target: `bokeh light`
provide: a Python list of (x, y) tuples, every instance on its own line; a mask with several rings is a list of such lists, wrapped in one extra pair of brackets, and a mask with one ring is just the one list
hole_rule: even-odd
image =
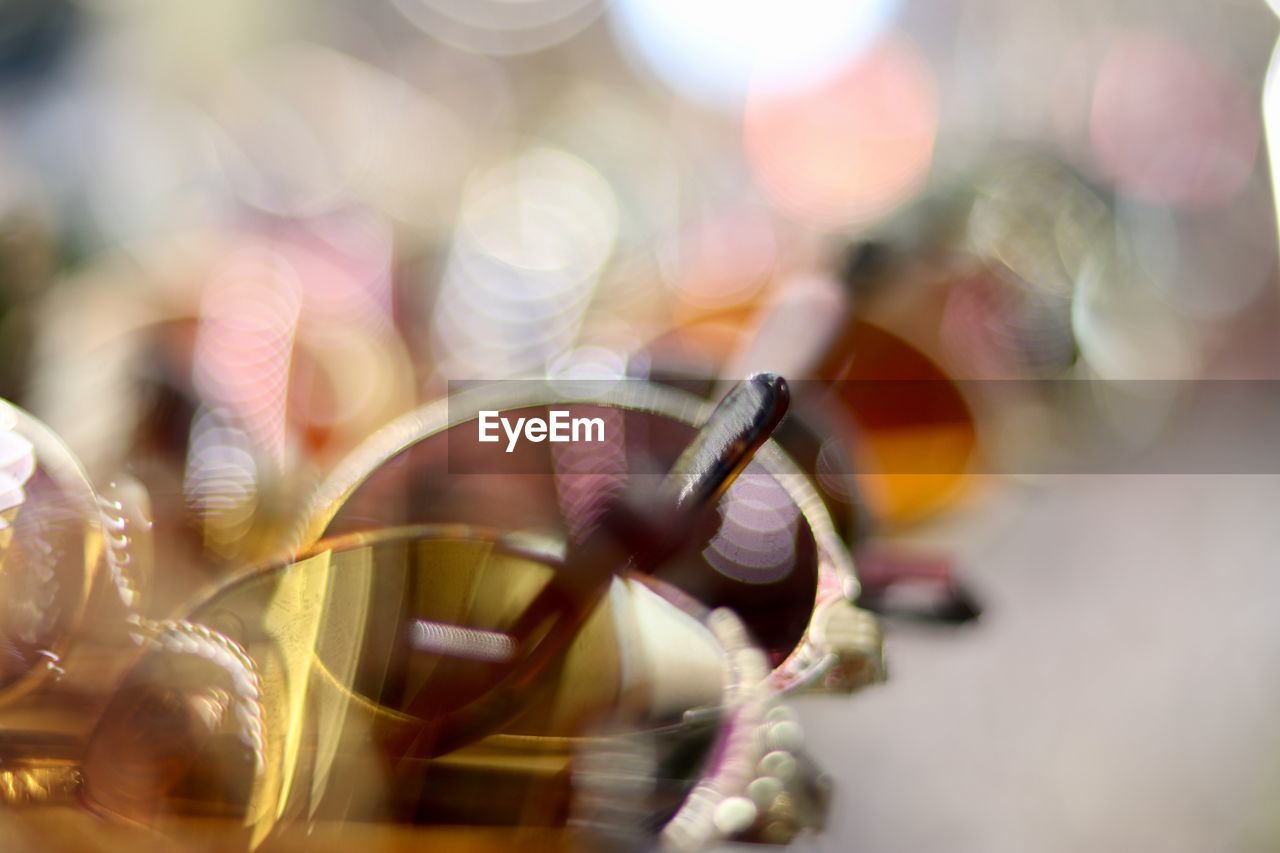
[(412, 22), (425, 32), (441, 41), (463, 49), (499, 56), (524, 54), (542, 50), (569, 39), (590, 25), (599, 15), (606, 4), (603, 0), (393, 0), (395, 6)]
[(938, 129), (939, 99), (934, 71), (905, 37), (893, 36), (877, 43), (858, 59), (815, 87), (783, 96), (759, 90), (750, 94), (743, 123), (744, 144), (753, 175), (777, 207), (802, 221), (828, 226), (860, 226), (888, 213), (922, 188), (929, 171)]
[(438, 206), (458, 193), (461, 175), (468, 166), (469, 133), (450, 109), (404, 80), (346, 54), (314, 44), (297, 43), (254, 58), (220, 81), (211, 110), (212, 138), (226, 182), (242, 201), (272, 213), (313, 216), (360, 199), (370, 202), (404, 222), (420, 227), (438, 222)]
[(1171, 37), (1153, 32), (1137, 32), (1117, 37), (1097, 70), (1090, 121), (1093, 152), (1104, 175), (1120, 190), (1146, 200), (1179, 204), (1218, 203), (1237, 194), (1252, 173), (1259, 143), (1258, 113), (1242, 84), (1197, 51)]
[(858, 54), (884, 27), (897, 4), (892, 0), (804, 0), (783, 4), (760, 0), (709, 0), (700, 3), (677, 0), (616, 0), (613, 11), (614, 28), (622, 42), (633, 49), (649, 68), (682, 95), (708, 105), (737, 108), (750, 87), (759, 91), (775, 93), (810, 86)]
[(287, 450), (286, 427), (288, 380), (302, 304), (302, 285), (295, 270), (285, 257), (273, 252), (248, 250), (230, 258), (224, 267), (217, 270), (202, 299), (193, 370), (195, 387), (214, 409), (225, 408), (277, 466), (283, 467)]
[(1220, 320), (1254, 305), (1274, 280), (1276, 246), (1270, 195), (1257, 185), (1244, 188), (1233, 201), (1221, 205), (1172, 208), (1129, 199), (1118, 207), (1118, 221), (1134, 250), (1135, 258), (1165, 303), (1192, 318)]
[(659, 264), (665, 281), (681, 301), (697, 309), (716, 308), (746, 301), (766, 287), (777, 263), (778, 245), (774, 227), (764, 209), (741, 209), (727, 212), (708, 221), (690, 225), (668, 238), (659, 248)]
[(571, 348), (601, 271), (613, 248), (618, 226), (617, 206), (610, 186), (594, 168), (563, 151), (545, 147), (533, 147), (477, 176), (468, 187), (457, 232), (433, 317), (433, 346), (445, 377), (467, 379), (528, 375), (540, 372), (550, 361)]
[(800, 516), (799, 509), (784, 490), (779, 489), (768, 473), (748, 472), (727, 492), (720, 509), (722, 518), (720, 529), (702, 554), (713, 568), (736, 580), (754, 584), (774, 583), (786, 577), (796, 566), (796, 539)]

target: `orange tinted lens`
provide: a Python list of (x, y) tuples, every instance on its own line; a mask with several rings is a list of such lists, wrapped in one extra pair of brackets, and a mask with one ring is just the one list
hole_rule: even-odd
[(869, 323), (857, 322), (852, 333), (851, 356), (832, 389), (859, 428), (854, 456), (860, 468), (862, 494), (876, 516), (888, 523), (904, 522), (932, 514), (952, 503), (964, 487), (979, 444), (972, 410), (957, 386), (937, 364), (899, 337)]

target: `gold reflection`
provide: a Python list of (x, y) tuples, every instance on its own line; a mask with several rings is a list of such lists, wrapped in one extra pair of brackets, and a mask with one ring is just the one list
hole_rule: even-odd
[[(500, 637), (556, 571), (543, 555), (464, 528), (406, 528), (328, 542), (312, 556), (281, 567), (253, 571), (218, 588), (183, 619), (145, 623), (143, 653), (108, 703), (91, 736), (80, 770), (86, 802), (93, 810), (179, 838), (205, 820), (219, 842), (254, 848), (290, 835), (299, 824), (397, 816), (426, 824), (451, 823), (456, 809), (481, 805), (457, 800), (456, 784), (468, 791), (488, 778), (516, 799), (494, 805), (493, 820), (549, 825), (563, 821), (574, 745), (602, 725), (647, 728), (678, 723), (688, 707), (717, 707), (727, 684), (720, 643), (702, 622), (661, 593), (635, 581), (616, 581), (560, 664), (560, 677), (540, 688), (517, 719), (473, 745), (428, 762), (400, 755), (396, 745), (419, 723), (399, 710), (423, 689), (447, 706), (469, 692), (489, 661), (466, 647), (421, 644), (423, 623), (454, 627), (455, 636)], [(13, 785), (75, 771), (64, 761), (56, 766), (37, 758), (21, 776), (4, 776)], [(11, 807), (33, 799), (15, 788)], [(38, 799), (59, 807), (53, 793)]]

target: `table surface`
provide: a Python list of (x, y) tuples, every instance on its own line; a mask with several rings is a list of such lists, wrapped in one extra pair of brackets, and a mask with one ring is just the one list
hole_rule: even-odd
[(811, 747), (839, 786), (827, 833), (799, 844), (799, 849), (1011, 853), (1066, 851), (1242, 851), (1280, 848), (1280, 734), (1275, 723), (1280, 701), (1280, 573), (1278, 567), (1280, 476), (1098, 474), (1004, 483), (970, 508), (909, 537), (919, 545), (943, 545), (956, 554), (987, 609), (979, 623), (955, 629), (896, 623), (889, 625), (890, 683), (848, 699), (813, 697), (796, 701)]

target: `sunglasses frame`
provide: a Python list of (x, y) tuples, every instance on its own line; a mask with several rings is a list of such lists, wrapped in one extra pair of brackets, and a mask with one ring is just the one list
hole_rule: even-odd
[[(597, 405), (666, 418), (695, 428), (705, 421), (714, 408), (714, 403), (670, 387), (637, 379), (558, 383), (553, 380), (513, 380), (473, 386), (424, 405), (390, 422), (351, 452), (318, 487), (297, 525), (291, 544), (295, 551), (305, 551), (320, 540), (345, 503), (381, 466), (418, 443), (475, 420), (480, 412), (554, 405)], [(818, 576), (810, 621), (799, 643), (765, 679), (771, 691), (787, 694), (813, 688), (825, 692), (848, 692), (884, 679), (883, 640), (876, 618), (855, 606), (861, 590), (854, 562), (813, 483), (772, 439), (762, 446), (753, 459), (790, 495), (813, 534), (818, 554)]]
[[(721, 607), (706, 610), (699, 619), (714, 636), (725, 657), (725, 681), (720, 704), (687, 710), (682, 720), (653, 729), (634, 731), (641, 735), (698, 731), (709, 725), (717, 732), (706, 750), (706, 765), (699, 771), (678, 808), (655, 831), (665, 849), (694, 851), (750, 832), (756, 822), (726, 821), (724, 814), (741, 815), (753, 783), (770, 774), (771, 762), (796, 764), (798, 746), (791, 737), (778, 738), (779, 731), (795, 729), (794, 718), (768, 683), (768, 661), (735, 614)], [(344, 535), (320, 541), (287, 563), (264, 564), (245, 568), (193, 597), (171, 620), (147, 621), (141, 628), (158, 640), (162, 635), (219, 634), (198, 622), (199, 611), (216, 604), (220, 597), (323, 554), (394, 541), (414, 542), (426, 539), (487, 541), (504, 553), (553, 568), (564, 558), (556, 543), (544, 537), (520, 533), (501, 533), (459, 524), (421, 524)], [(0, 804), (37, 806), (78, 801), (91, 814), (139, 831), (148, 827), (137, 819), (98, 805), (87, 791), (91, 783), (71, 753), (44, 760), (28, 756), (0, 777)], [(792, 785), (823, 784), (799, 774), (793, 784), (782, 778), (784, 786), (775, 796), (776, 803), (762, 805), (754, 814), (776, 830), (785, 823), (793, 833), (818, 826), (805, 813), (797, 814), (792, 801), (805, 795), (802, 787), (792, 791)], [(484, 739), (488, 745), (523, 751), (555, 751), (576, 753), (594, 743), (608, 742), (610, 735), (545, 737), (496, 733)], [(317, 659), (315, 671), (365, 714), (391, 725), (412, 723), (413, 719), (345, 686)], [(612, 832), (629, 829), (591, 822), (590, 815), (575, 814), (571, 826), (608, 842)], [(131, 670), (149, 653), (150, 641), (139, 648)]]
[[(43, 470), (69, 499), (79, 505), (84, 521), (83, 568), (76, 573), (79, 592), (72, 610), (65, 618), (63, 628), (47, 650), (45, 665), (34, 664), (24, 673), (0, 689), (0, 708), (4, 708), (27, 696), (56, 671), (59, 662), (74, 644), (84, 624), (99, 572), (106, 568), (111, 558), (109, 535), (106, 526), (110, 523), (99, 495), (76, 456), (52, 429), (23, 409), (4, 400), (0, 400), (0, 421), (10, 415), (15, 423), (10, 429), (32, 443), (35, 451), (37, 470)], [(0, 554), (0, 570), (5, 558)]]

